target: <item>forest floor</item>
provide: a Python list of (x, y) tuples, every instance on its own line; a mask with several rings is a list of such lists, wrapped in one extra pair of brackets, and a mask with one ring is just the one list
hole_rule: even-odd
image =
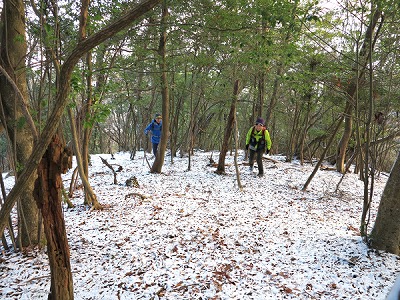
[[(265, 175), (262, 179), (249, 172), (241, 151), (238, 158), (242, 189), (238, 188), (233, 156), (226, 156), (226, 175), (215, 175), (215, 167), (208, 166), (211, 153), (196, 151), (191, 158), (191, 170), (188, 171), (188, 157), (170, 159), (166, 156), (162, 174), (152, 174), (140, 151), (132, 161), (128, 153), (116, 153), (113, 160), (109, 154), (91, 156), (90, 181), (104, 211), (93, 211), (83, 205), (83, 189), (77, 189), (72, 200), (74, 208), (63, 207), (70, 249), (75, 299), (307, 299), (385, 299), (400, 270), (400, 260), (397, 256), (369, 249), (360, 236), (359, 230), (363, 201), (363, 184), (354, 173), (348, 173), (338, 186), (342, 176), (333, 170), (319, 170), (305, 192), (302, 188), (313, 170), (310, 164), (301, 166), (297, 161), (287, 163), (282, 156), (271, 156), (272, 160), (264, 160)], [(50, 273), (46, 252), (42, 249), (26, 255), (5, 251), (0, 246), (0, 299), (46, 299), (50, 289)], [(379, 202), (388, 174), (381, 174), (375, 181), (369, 229), (373, 226)], [(104, 157), (116, 170), (120, 165), (122, 169), (117, 175), (118, 184), (114, 184), (113, 172), (100, 159)], [(126, 180), (135, 176), (140, 187), (126, 186)], [(65, 187), (69, 187), (72, 169), (63, 176)], [(13, 177), (4, 178), (8, 192), (13, 185)], [(213, 153), (213, 159), (218, 161), (218, 153)]]

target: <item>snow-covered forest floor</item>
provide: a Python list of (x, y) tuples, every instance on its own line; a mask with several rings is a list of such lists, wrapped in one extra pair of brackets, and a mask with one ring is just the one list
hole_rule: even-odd
[[(72, 201), (76, 207), (70, 210), (64, 204), (64, 213), (70, 249), (75, 299), (318, 299), (385, 299), (400, 270), (400, 259), (396, 256), (369, 249), (361, 240), (359, 230), (363, 201), (363, 184), (354, 173), (348, 173), (335, 191), (342, 175), (334, 171), (319, 170), (306, 191), (301, 190), (314, 168), (310, 165), (301, 166), (298, 162), (286, 163), (283, 157), (271, 156), (276, 162), (264, 160), (265, 177), (259, 178), (249, 172), (243, 160), (243, 151), (239, 155), (239, 165), (242, 190), (238, 189), (233, 156), (226, 156), (227, 174), (222, 176), (214, 174), (215, 168), (207, 166), (211, 153), (198, 151), (191, 158), (191, 170), (188, 172), (188, 158), (175, 158), (173, 163), (166, 157), (162, 174), (151, 174), (140, 151), (132, 161), (129, 153), (116, 153), (114, 161), (109, 154), (91, 156), (90, 181), (104, 210), (92, 211), (83, 205), (82, 189), (77, 190)], [(6, 252), (0, 247), (0, 299), (46, 299), (50, 288), (50, 274), (46, 252), (42, 249), (28, 255)], [(381, 173), (375, 183), (369, 231), (373, 225), (377, 208), (387, 177)], [(114, 177), (110, 169), (102, 163), (100, 156), (117, 169), (119, 164), (123, 168), (117, 175), (118, 184), (113, 184)], [(139, 187), (126, 186), (125, 181), (134, 175), (138, 179)], [(63, 176), (65, 188), (69, 187), (72, 169)], [(13, 177), (4, 178), (8, 192), (13, 184)], [(219, 153), (214, 153), (213, 157), (217, 162)]]

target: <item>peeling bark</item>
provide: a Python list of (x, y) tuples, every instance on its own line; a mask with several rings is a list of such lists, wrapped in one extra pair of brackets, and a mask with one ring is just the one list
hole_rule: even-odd
[(34, 197), (38, 206), (42, 213), (44, 229), (47, 241), (47, 251), (49, 259), (51, 274), (51, 284), (50, 293), (48, 299), (73, 299), (73, 284), (70, 261), (70, 255), (64, 219), (62, 212), (62, 181), (61, 174), (66, 172), (72, 165), (72, 152), (65, 147), (58, 136), (56, 134), (48, 147), (38, 167), (38, 177), (35, 182)]

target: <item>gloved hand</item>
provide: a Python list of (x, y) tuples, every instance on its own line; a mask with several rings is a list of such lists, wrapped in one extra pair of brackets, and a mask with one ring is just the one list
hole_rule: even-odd
[(265, 154), (269, 154), (270, 152), (270, 150), (268, 149), (266, 149)]
[(249, 144), (246, 144), (246, 148), (245, 146), (246, 150), (248, 150), (249, 146)]

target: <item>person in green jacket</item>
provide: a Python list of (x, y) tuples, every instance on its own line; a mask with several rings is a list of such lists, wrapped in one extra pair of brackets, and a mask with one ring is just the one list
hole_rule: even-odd
[(267, 155), (270, 151), (272, 143), (270, 137), (269, 131), (265, 128), (265, 123), (263, 118), (257, 118), (255, 125), (250, 128), (246, 136), (246, 150), (250, 150), (249, 159), (250, 171), (253, 172), (254, 161), (256, 158), (258, 169), (258, 176), (260, 177), (264, 176), (262, 159), (264, 151)]

